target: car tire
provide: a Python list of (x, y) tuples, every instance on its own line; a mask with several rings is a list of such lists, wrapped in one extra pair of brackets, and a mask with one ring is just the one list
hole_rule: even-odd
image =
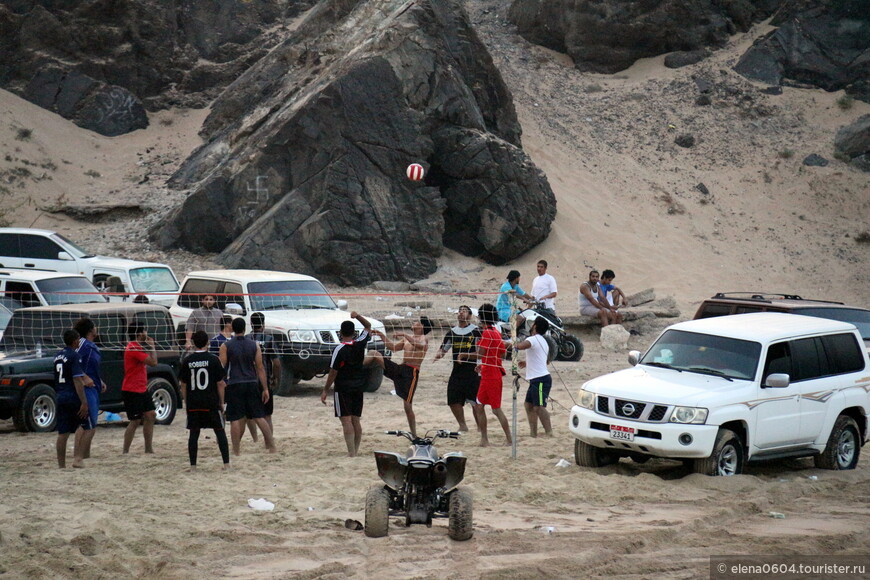
[(365, 516), (364, 532), (367, 537), (383, 537), (388, 535), (389, 519), (389, 511), (390, 495), (387, 489), (381, 485), (371, 487), (366, 495)]
[(464, 541), (470, 539), (473, 534), (473, 497), (470, 491), (463, 488), (458, 488), (451, 493), (449, 498), (448, 521), (448, 534), (451, 539), (457, 541)]
[(582, 467), (598, 468), (614, 464), (619, 461), (619, 456), (612, 452), (594, 446), (575, 438), (575, 463)]
[(575, 336), (566, 334), (559, 342), (559, 349), (556, 358), (559, 361), (578, 361), (581, 359), (584, 352), (584, 348), (582, 342)]
[(814, 457), (815, 467), (833, 470), (847, 470), (854, 469), (859, 460), (861, 445), (860, 433), (856, 422), (850, 416), (840, 415), (835, 422), (828, 439), (827, 444), (822, 453)]
[(176, 414), (178, 405), (178, 399), (176, 391), (172, 384), (167, 379), (160, 377), (154, 377), (149, 380), (148, 385), (148, 392), (154, 403), (156, 414), (155, 423), (161, 425), (168, 425), (172, 423)]
[(21, 405), (13, 417), (14, 425), (19, 431), (44, 432), (50, 432), (56, 430), (57, 418), (57, 411), (56, 392), (51, 386), (40, 383), (28, 388), (23, 395)]
[(743, 473), (745, 466), (745, 453), (742, 441), (738, 435), (729, 429), (720, 429), (717, 435), (713, 450), (708, 458), (694, 460), (694, 472), (712, 476), (729, 476)]

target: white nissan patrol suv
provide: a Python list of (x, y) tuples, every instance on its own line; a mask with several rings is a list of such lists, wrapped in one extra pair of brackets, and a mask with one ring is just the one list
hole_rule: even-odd
[[(261, 270), (235, 270), (191, 271), (182, 282), (181, 292), (169, 310), (179, 335), (183, 337), (188, 318), (193, 310), (199, 307), (202, 295), (215, 295), (218, 308), (228, 314), (245, 318), (250, 332), (250, 317), (253, 312), (263, 312), (266, 333), (271, 334), (280, 353), (282, 364), (282, 384), (277, 394), (286, 394), (292, 384), (328, 372), (332, 353), (339, 340), (339, 330), (342, 322), (350, 319), (345, 300), (334, 301), (321, 283), (315, 277), (291, 273)], [(385, 343), (374, 335), (367, 348), (385, 352)], [(379, 387), (383, 375), (373, 373), (367, 390), (372, 391)], [(367, 317), (374, 329), (384, 332), (383, 322)], [(362, 325), (355, 320), (356, 329), (362, 330)]]
[(691, 461), (696, 472), (712, 475), (733, 475), (743, 472), (746, 462), (777, 458), (813, 456), (817, 467), (832, 469), (851, 469), (856, 466), (862, 445), (867, 441), (870, 406), (870, 361), (856, 326), (843, 322), (790, 314), (766, 312), (703, 319), (679, 323), (665, 329), (644, 355), (632, 350), (628, 360), (634, 367), (592, 379), (582, 386), (578, 403), (572, 408), (568, 426), (575, 437), (575, 460), (579, 466), (601, 467), (627, 457), (642, 463), (653, 456)]

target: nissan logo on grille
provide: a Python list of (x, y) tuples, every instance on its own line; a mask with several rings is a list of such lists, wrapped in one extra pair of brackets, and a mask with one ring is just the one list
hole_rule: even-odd
[(631, 403), (627, 403), (622, 406), (622, 413), (626, 416), (630, 416), (634, 414), (635, 410), (635, 406)]

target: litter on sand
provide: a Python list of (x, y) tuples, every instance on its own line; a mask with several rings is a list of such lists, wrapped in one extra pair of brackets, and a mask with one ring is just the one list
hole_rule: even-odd
[(256, 499), (252, 498), (248, 498), (248, 506), (255, 510), (260, 511), (273, 511), (275, 504), (263, 498)]
[(775, 519), (785, 519), (785, 515), (781, 513), (777, 512), (769, 512), (770, 517), (774, 518)]
[(563, 467), (568, 467), (571, 465), (568, 461), (563, 458), (562, 457), (555, 465), (558, 467), (565, 468)]

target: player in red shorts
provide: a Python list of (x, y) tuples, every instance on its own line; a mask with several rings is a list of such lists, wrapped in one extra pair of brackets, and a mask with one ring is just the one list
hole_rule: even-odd
[[(483, 406), (490, 405), (493, 415), (497, 418), (503, 429), (506, 437), (505, 446), (512, 445), (511, 433), (508, 422), (501, 408), (504, 369), (502, 363), (506, 348), (499, 331), (495, 326), (498, 320), (498, 313), (494, 305), (486, 303), (479, 308), (478, 314), (483, 330), (482, 336), (478, 343), (477, 349), (481, 378), (477, 396), (477, 403)], [(489, 446), (486, 417), (485, 413), (481, 413), (480, 420), (481, 441), (480, 446), (484, 447)]]

